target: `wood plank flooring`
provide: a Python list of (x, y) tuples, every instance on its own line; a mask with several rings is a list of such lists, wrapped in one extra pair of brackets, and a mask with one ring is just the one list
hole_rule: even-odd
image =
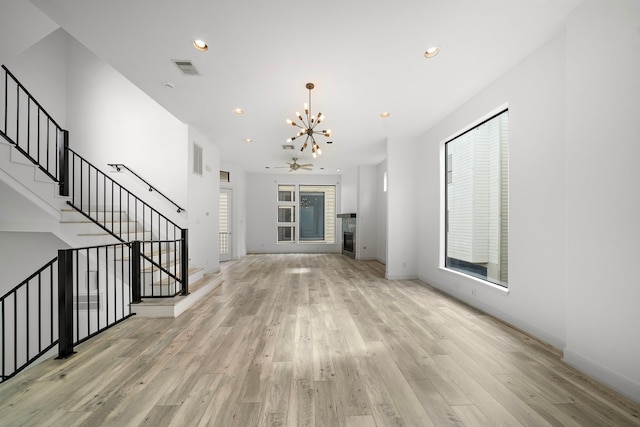
[(0, 385), (0, 426), (359, 426), (640, 426), (640, 407), (563, 364), (553, 349), (417, 281), (388, 281), (383, 278), (384, 266), (376, 262), (355, 261), (340, 255), (278, 255), (252, 255), (222, 265), (224, 283), (176, 320), (132, 318), (76, 348), (77, 354), (66, 360), (47, 360)]

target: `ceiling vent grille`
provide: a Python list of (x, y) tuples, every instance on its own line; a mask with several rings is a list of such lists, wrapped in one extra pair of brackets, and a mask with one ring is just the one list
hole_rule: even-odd
[(177, 67), (181, 70), (183, 74), (188, 75), (200, 75), (199, 73), (193, 64), (190, 60), (173, 60)]
[(283, 144), (282, 147), (284, 150), (292, 150), (294, 149), (294, 145), (292, 144)]

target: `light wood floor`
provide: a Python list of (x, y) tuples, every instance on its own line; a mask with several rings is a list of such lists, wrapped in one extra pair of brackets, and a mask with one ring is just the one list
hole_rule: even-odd
[(558, 352), (416, 281), (388, 281), (383, 278), (384, 266), (376, 262), (358, 262), (339, 255), (253, 255), (223, 265), (224, 284), (177, 319), (152, 319), (134, 318), (77, 347), (77, 354), (67, 360), (49, 360), (0, 385), (0, 425), (94, 426), (107, 425), (189, 426), (206, 425), (232, 426), (382, 426), (399, 425), (422, 426), (640, 426), (640, 406), (596, 384), (561, 362)]

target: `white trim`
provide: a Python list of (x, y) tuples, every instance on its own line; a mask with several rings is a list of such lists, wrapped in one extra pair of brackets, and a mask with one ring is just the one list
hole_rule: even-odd
[(469, 275), (443, 266), (444, 267), (439, 267), (440, 270), (452, 274), (459, 276), (472, 281), (477, 284), (482, 285), (499, 292), (507, 296), (510, 292), (509, 288)]
[(460, 130), (452, 134), (448, 137), (444, 139), (440, 142), (440, 146), (443, 148), (446, 143), (454, 139), (464, 133), (468, 131), (494, 116), (495, 116), (504, 111), (509, 109), (508, 106), (508, 102), (505, 103), (489, 112), (478, 119), (474, 121), (470, 124), (464, 127)]
[(573, 351), (565, 347), (564, 352), (563, 361), (569, 365), (590, 376), (610, 387), (616, 391), (636, 402), (640, 402), (640, 384), (613, 371), (604, 366), (584, 357)]

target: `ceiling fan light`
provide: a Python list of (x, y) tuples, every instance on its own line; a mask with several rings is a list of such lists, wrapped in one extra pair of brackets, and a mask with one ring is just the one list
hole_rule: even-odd
[(320, 155), (322, 154), (322, 152), (320, 148), (317, 149), (317, 154)]

